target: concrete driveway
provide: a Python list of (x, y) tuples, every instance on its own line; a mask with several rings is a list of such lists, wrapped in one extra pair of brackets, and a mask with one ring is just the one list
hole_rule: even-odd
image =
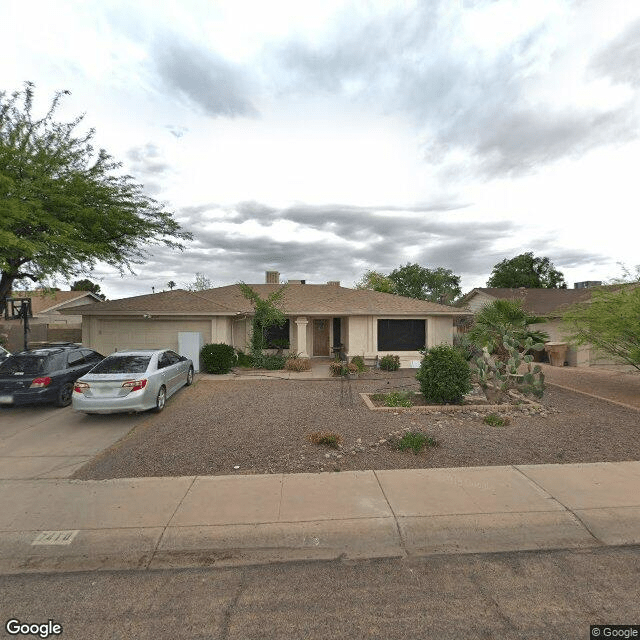
[(99, 452), (119, 439), (138, 423), (146, 418), (147, 414), (88, 415), (75, 412), (69, 407), (63, 409), (48, 406), (0, 408), (0, 479), (68, 478), (80, 467)]

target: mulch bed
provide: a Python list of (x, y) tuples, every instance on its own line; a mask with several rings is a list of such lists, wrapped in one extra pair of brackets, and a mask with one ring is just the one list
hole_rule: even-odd
[[(541, 402), (544, 409), (514, 408), (509, 426), (495, 427), (482, 423), (484, 415), (467, 409), (453, 414), (442, 412), (370, 411), (358, 393), (384, 393), (394, 390), (418, 390), (413, 372), (400, 371), (392, 375), (373, 375), (352, 380), (268, 380), (216, 381), (202, 380), (172, 397), (161, 414), (151, 415), (126, 436), (75, 473), (74, 479), (97, 479), (156, 476), (219, 475), (418, 468), (640, 460), (640, 412), (550, 386)], [(408, 431), (420, 431), (434, 438), (439, 445), (419, 453), (397, 451), (390, 443)], [(310, 443), (308, 434), (319, 431), (335, 431), (344, 438), (340, 451)]]

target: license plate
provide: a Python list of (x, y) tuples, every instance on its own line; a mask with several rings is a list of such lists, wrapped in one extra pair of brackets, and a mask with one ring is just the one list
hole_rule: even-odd
[(0, 396), (0, 403), (6, 404), (7, 403), (13, 403), (13, 396), (7, 395), (3, 395), (5, 396)]

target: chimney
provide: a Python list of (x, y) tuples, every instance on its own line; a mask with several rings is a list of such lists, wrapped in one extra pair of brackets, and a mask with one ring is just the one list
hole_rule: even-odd
[(340, 281), (327, 281), (327, 285), (339, 287), (340, 285)]
[(266, 271), (266, 278), (265, 280), (266, 284), (279, 284), (279, 279), (280, 273), (277, 271)]

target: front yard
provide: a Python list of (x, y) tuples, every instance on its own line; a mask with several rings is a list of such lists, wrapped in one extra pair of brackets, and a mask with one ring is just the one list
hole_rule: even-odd
[[(469, 410), (453, 413), (412, 412), (401, 409), (389, 412), (368, 410), (359, 394), (419, 390), (412, 372), (400, 371), (399, 375), (369, 379), (322, 381), (267, 380), (217, 381), (202, 380), (172, 397), (162, 414), (149, 416), (124, 438), (95, 458), (73, 476), (79, 479), (98, 479), (127, 477), (283, 473), (358, 470), (640, 460), (640, 412), (551, 386), (542, 400), (543, 412), (512, 410), (507, 426), (491, 426), (483, 423), (483, 415)], [(411, 450), (399, 451), (389, 443), (407, 432), (421, 431), (438, 443), (416, 455)], [(341, 450), (311, 443), (309, 434), (330, 431), (342, 435)]]

